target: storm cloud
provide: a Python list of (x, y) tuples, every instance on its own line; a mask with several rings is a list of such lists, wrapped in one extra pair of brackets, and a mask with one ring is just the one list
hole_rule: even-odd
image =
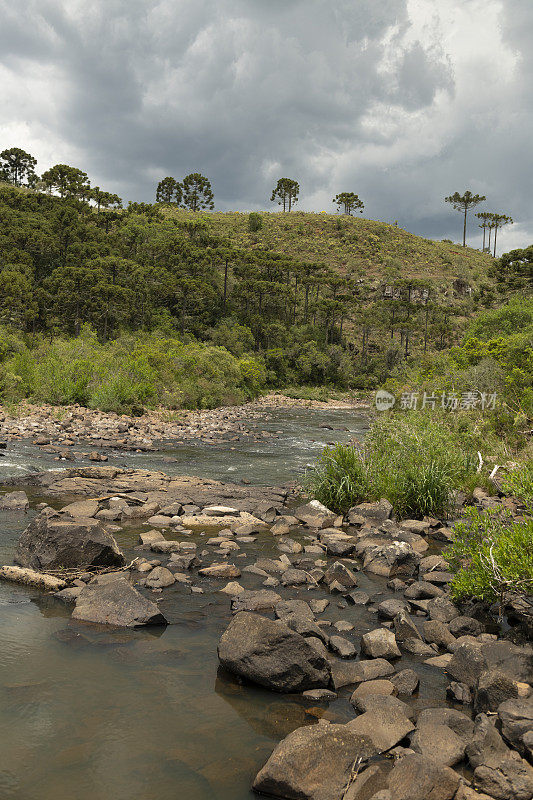
[[(468, 188), (487, 196), (486, 209), (511, 214), (516, 224), (500, 235), (502, 250), (533, 242), (532, 200), (533, 60), (530, 44), (533, 32), (533, 4), (528, 0), (258, 0), (21, 0), (0, 0), (1, 147), (20, 146), (36, 155), (40, 171), (62, 161), (83, 168), (94, 182), (130, 200), (153, 200), (155, 185), (161, 177), (201, 171), (210, 178), (219, 210), (268, 210), (271, 188), (279, 176), (295, 177), (301, 185), (300, 210), (333, 211), (332, 198), (338, 191), (355, 191), (365, 200), (365, 216), (399, 223), (402, 227), (427, 237), (459, 239), (459, 216), (443, 203), (443, 196)], [(479, 232), (472, 223), (470, 242), (479, 245)]]

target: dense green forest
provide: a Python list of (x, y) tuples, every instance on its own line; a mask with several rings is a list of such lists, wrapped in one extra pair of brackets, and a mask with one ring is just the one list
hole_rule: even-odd
[(533, 250), (517, 251), (497, 261), (475, 250), (418, 238), (394, 226), (349, 217), (304, 213), (254, 215), (186, 212), (164, 204), (131, 203), (122, 211), (100, 190), (102, 203), (77, 197), (63, 197), (4, 184), (0, 188), (0, 391), (7, 402), (26, 398), (55, 403), (75, 402), (119, 411), (136, 405), (207, 406), (246, 399), (269, 387), (329, 386), (341, 389), (373, 389), (391, 381), (396, 387), (435, 380), (476, 388), (481, 379), (505, 391), (516, 413), (531, 414), (533, 308), (531, 294)]

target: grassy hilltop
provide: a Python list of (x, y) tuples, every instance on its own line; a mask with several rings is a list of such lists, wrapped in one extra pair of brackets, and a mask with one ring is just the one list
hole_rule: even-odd
[(473, 288), (487, 282), (487, 269), (495, 262), (491, 256), (478, 250), (444, 241), (435, 241), (417, 236), (394, 225), (368, 219), (343, 215), (294, 211), (287, 213), (261, 213), (263, 227), (257, 232), (248, 231), (248, 213), (230, 212), (201, 212), (194, 214), (182, 209), (168, 207), (163, 209), (166, 217), (183, 222), (192, 218), (202, 220), (215, 235), (228, 238), (235, 246), (251, 250), (265, 250), (286, 255), (303, 262), (318, 262), (345, 275), (349, 275), (375, 284), (396, 278), (430, 280), (443, 289), (449, 288), (456, 279), (464, 280)]

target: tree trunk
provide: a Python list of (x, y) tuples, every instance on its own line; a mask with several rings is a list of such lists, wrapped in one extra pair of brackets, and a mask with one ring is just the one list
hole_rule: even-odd
[(495, 259), (496, 255), (496, 250), (497, 234), (498, 226), (495, 226), (494, 237), (494, 252), (493, 254)]
[(483, 247), (482, 245), (483, 252), (485, 252), (485, 248), (486, 232), (486, 228), (484, 223), (483, 228)]
[(225, 261), (224, 282), (224, 287), (223, 304), (224, 314), (226, 310), (227, 297), (227, 293), (228, 271), (228, 261), (227, 257)]
[(465, 206), (464, 215), (464, 220), (463, 239), (463, 247), (466, 247), (466, 236), (467, 216), (467, 209)]

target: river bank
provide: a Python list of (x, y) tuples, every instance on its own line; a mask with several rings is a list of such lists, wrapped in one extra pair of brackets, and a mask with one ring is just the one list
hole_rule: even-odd
[[(54, 738), (54, 752), (38, 760), (41, 799), (60, 791), (83, 797), (127, 796), (173, 798), (178, 790), (194, 800), (250, 798), (250, 785), (277, 797), (338, 798), (351, 778), (350, 800), (381, 794), (380, 800), (393, 798), (394, 770), (409, 768), (410, 797), (420, 779), (425, 797), (468, 800), (471, 782), (492, 797), (521, 798), (528, 789), (527, 743), (510, 731), (508, 718), (526, 720), (530, 708), (531, 650), (502, 638), (500, 627), (450, 602), (447, 587), (451, 577), (441, 551), (452, 534), (448, 523), (436, 520), (394, 522), (387, 502), (360, 505), (341, 518), (298, 497), (292, 487), (262, 487), (96, 465), (33, 475), (27, 488), (31, 508), (19, 511), (19, 534), (29, 519), (49, 543), (65, 524), (72, 535), (87, 535), (96, 526), (114, 538), (127, 568), (115, 566), (109, 580), (119, 580), (112, 592), (137, 591), (167, 623), (133, 628), (95, 625), (114, 609), (108, 594), (87, 605), (84, 592), (98, 593), (98, 581), (89, 572), (71, 578), (62, 598), (5, 583), (10, 599), (2, 609), (10, 637), (22, 598), (32, 599), (31, 629), (41, 657), (59, 667), (59, 681), (51, 670), (26, 666), (2, 688), (13, 701), (7, 714), (18, 733), (9, 749), (12, 796), (37, 797), (37, 788), (20, 769), (29, 702), (32, 726), (45, 711), (54, 718), (55, 695), (73, 706)], [(253, 641), (268, 642), (267, 652), (275, 654), (278, 645), (263, 628), (274, 619), (285, 640), (284, 650), (268, 666)], [(239, 638), (233, 624), (244, 617), (261, 628), (255, 637)], [(308, 687), (294, 683), (294, 675), (305, 675), (311, 657), (314, 673)], [(216, 646), (231, 634), (230, 644), (217, 660)], [(447, 786), (448, 794), (436, 794), (426, 781)], [(491, 779), (508, 792), (491, 795)], [(27, 638), (28, 623), (19, 646), (34, 649)], [(35, 727), (33, 750), (44, 747)], [(51, 638), (42, 651), (43, 625)], [(14, 535), (11, 553), (22, 553)], [(282, 684), (273, 663), (283, 665)], [(95, 781), (104, 774), (105, 789)]]

